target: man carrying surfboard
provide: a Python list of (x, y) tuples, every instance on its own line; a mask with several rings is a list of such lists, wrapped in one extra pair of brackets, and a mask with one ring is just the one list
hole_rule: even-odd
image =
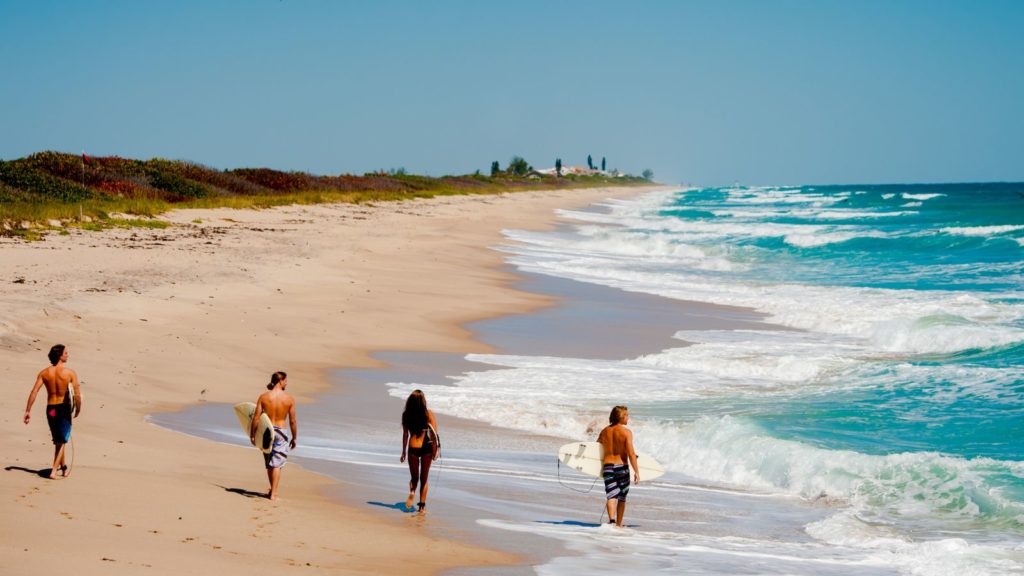
[(597, 440), (603, 448), (602, 472), (606, 493), (606, 503), (609, 523), (613, 522), (620, 528), (623, 524), (623, 519), (630, 482), (630, 466), (633, 471), (633, 481), (638, 483), (640, 479), (636, 454), (633, 444), (632, 432), (626, 427), (629, 421), (628, 407), (617, 406), (612, 409), (609, 418), (610, 425), (601, 431)]
[[(270, 485), (267, 497), (271, 500), (278, 499), (277, 490), (282, 467), (286, 464), (289, 450), (295, 448), (297, 436), (297, 424), (294, 398), (285, 391), (287, 384), (287, 374), (280, 371), (273, 374), (270, 382), (267, 386), (268, 392), (261, 394), (256, 403), (256, 407), (250, 428), (250, 438), (255, 445), (255, 437), (261, 414), (266, 413), (272, 422), (274, 431), (273, 447), (270, 452), (264, 454), (265, 464)], [(290, 438), (284, 427), (286, 418), (290, 424)]]
[(47, 393), (46, 415), (54, 447), (54, 459), (49, 478), (54, 480), (59, 469), (66, 478), (71, 473), (65, 463), (65, 448), (70, 439), (72, 426), (72, 418), (79, 415), (81, 408), (81, 393), (78, 378), (75, 371), (65, 366), (69, 355), (66, 347), (60, 343), (52, 347), (48, 354), (51, 365), (39, 372), (29, 396), (24, 416), (24, 424), (30, 424), (30, 411), (41, 388), (45, 386)]

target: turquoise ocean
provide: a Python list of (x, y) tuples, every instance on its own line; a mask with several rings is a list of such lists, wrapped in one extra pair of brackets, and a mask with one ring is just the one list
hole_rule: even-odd
[[(1024, 184), (970, 184), (688, 188), (605, 202), (601, 210), (561, 212), (571, 224), (552, 232), (506, 231), (508, 261), (522, 271), (709, 305), (751, 308), (764, 315), (762, 329), (702, 331), (678, 325), (678, 346), (620, 360), (490, 354), (467, 357), (488, 368), (455, 376), (448, 384), (393, 383), (392, 394), (402, 397), (413, 387), (422, 387), (438, 412), (507, 427), (571, 438), (591, 437), (612, 404), (629, 404), (638, 447), (664, 462), (669, 473), (650, 488), (670, 499), (676, 489), (691, 506), (659, 508), (650, 530), (631, 533), (631, 555), (645, 573), (784, 573), (1005, 574), (1024, 572)], [(538, 573), (600, 573), (622, 541), (560, 526), (545, 535), (567, 541), (579, 554), (538, 568)], [(704, 506), (734, 520), (727, 529), (712, 519), (695, 519), (694, 490), (703, 491)], [(537, 532), (537, 526), (495, 521), (496, 528)]]

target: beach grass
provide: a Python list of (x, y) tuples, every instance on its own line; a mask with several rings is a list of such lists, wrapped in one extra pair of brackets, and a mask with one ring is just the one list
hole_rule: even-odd
[[(597, 175), (529, 178), (507, 174), (488, 176), (477, 174), (438, 177), (382, 172), (354, 175), (322, 176), (260, 168), (247, 168), (222, 171), (191, 162), (154, 159), (143, 161), (112, 156), (89, 158), (49, 150), (0, 164), (0, 234), (27, 239), (38, 239), (46, 228), (57, 229), (67, 226), (90, 230), (118, 227), (163, 227), (167, 222), (151, 219), (170, 210), (186, 208), (213, 208), (258, 209), (287, 205), (330, 203), (364, 204), (453, 195), (492, 194), (555, 188), (567, 189), (649, 184), (642, 178)], [(113, 218), (118, 213), (140, 218)]]

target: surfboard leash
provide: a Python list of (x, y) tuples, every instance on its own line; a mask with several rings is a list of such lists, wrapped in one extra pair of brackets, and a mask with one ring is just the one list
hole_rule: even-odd
[(440, 455), (440, 450), (438, 450), (438, 455), (436, 459), (434, 459), (434, 463), (437, 467), (437, 471), (434, 476), (435, 487), (438, 483), (438, 482), (442, 468), (443, 468), (442, 459)]
[(602, 477), (596, 477), (591, 485), (587, 490), (583, 490), (577, 489), (564, 483), (561, 478), (560, 472), (561, 462), (561, 458), (556, 458), (557, 466), (557, 475), (558, 481), (560, 485), (573, 491), (579, 493), (583, 494), (587, 494), (592, 491), (597, 482)]
[[(77, 417), (73, 411), (70, 416), (72, 424), (71, 431), (69, 431), (68, 439), (71, 449), (71, 459), (66, 471), (65, 470), (64, 477), (66, 477), (73, 471), (74, 462), (75, 458), (75, 449), (73, 437), (73, 420)], [(71, 404), (74, 405), (73, 394)]]
[(428, 424), (434, 436), (433, 440), (436, 444), (436, 451), (437, 455), (436, 458), (432, 458), (434, 465), (438, 466), (438, 469), (435, 475), (435, 486), (437, 485), (443, 465), (441, 461), (441, 444), (439, 435), (434, 427)]
[(73, 435), (69, 437), (69, 442), (71, 449), (71, 459), (66, 472), (65, 477), (73, 471), (74, 462), (75, 458), (75, 448), (74, 444)]

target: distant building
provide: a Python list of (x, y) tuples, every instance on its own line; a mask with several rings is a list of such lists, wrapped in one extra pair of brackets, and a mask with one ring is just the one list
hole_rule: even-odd
[[(597, 169), (591, 169), (584, 166), (562, 166), (562, 175), (593, 176), (597, 175), (617, 178), (626, 176), (615, 169), (604, 171)], [(556, 168), (552, 167), (553, 168), (533, 169), (527, 174), (527, 177), (539, 178), (544, 177), (553, 177), (557, 176)]]

